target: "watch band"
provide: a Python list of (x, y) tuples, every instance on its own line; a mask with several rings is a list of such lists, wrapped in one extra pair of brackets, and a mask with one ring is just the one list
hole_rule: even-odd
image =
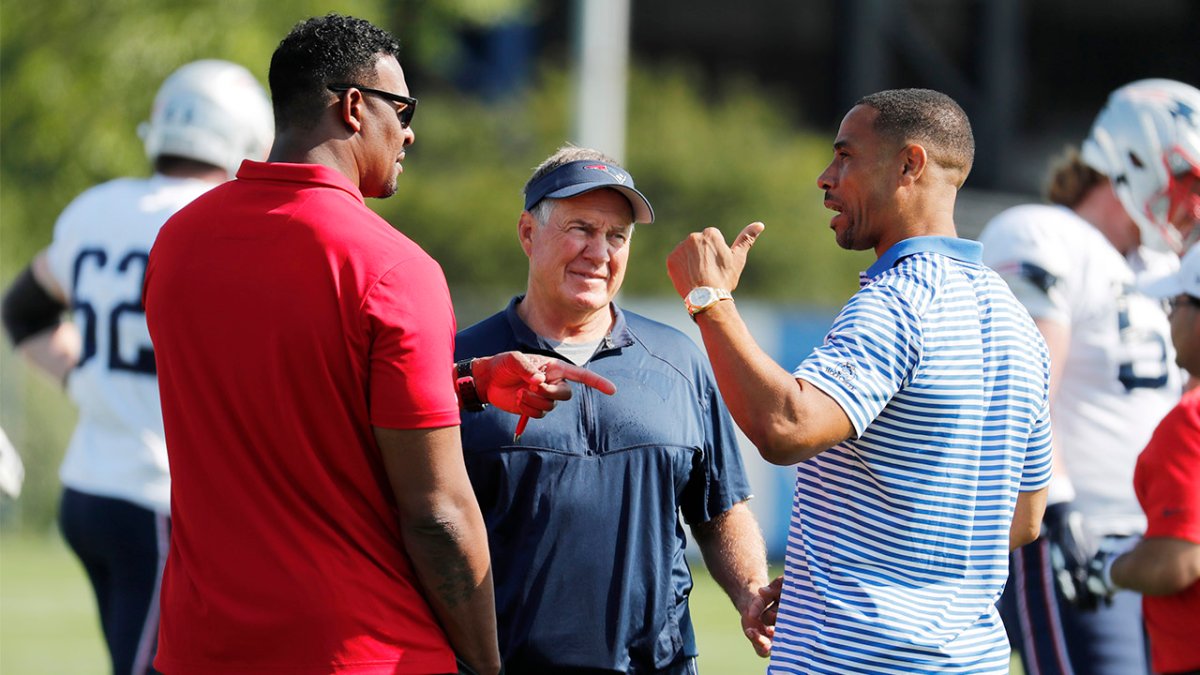
[(455, 378), (456, 390), (460, 405), (463, 409), (472, 412), (478, 412), (486, 409), (486, 404), (482, 402), (478, 394), (473, 376), (473, 366), (474, 358), (470, 358), (455, 362)]
[(696, 316), (706, 311), (723, 300), (733, 300), (732, 294), (727, 289), (705, 286), (693, 288), (684, 299), (684, 304), (693, 321), (697, 321)]
[(456, 379), (469, 378), (473, 378), (473, 364), (476, 358), (472, 357), (455, 362), (455, 373)]

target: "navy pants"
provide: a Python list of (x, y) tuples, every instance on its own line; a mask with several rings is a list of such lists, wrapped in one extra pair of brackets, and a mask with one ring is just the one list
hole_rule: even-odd
[(169, 518), (127, 501), (82, 493), (68, 488), (64, 491), (60, 505), (59, 522), (64, 538), (83, 564), (96, 598), (102, 627), (115, 675), (143, 675), (156, 672), (151, 665), (156, 651), (159, 616), (159, 586), (169, 544)]
[(1059, 599), (1053, 582), (1046, 540), (1039, 539), (1013, 552), (1010, 558), (1010, 575), (999, 606), (1013, 649), (1020, 655), (1027, 675), (1141, 675), (1150, 673), (1148, 649), (1141, 611), (1141, 595), (1128, 591), (1117, 592), (1111, 605), (1092, 612), (1079, 611)]

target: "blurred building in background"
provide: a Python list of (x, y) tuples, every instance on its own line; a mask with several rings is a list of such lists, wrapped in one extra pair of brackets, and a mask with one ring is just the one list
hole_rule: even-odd
[[(979, 151), (959, 218), (968, 237), (995, 212), (1040, 191), (1049, 159), (1082, 138), (1110, 90), (1130, 81), (1150, 76), (1200, 83), (1200, 3), (1193, 0), (1143, 0), (1137, 3), (1091, 2), (1084, 0), (741, 0), (620, 0), (611, 11), (628, 11), (630, 63), (679, 62), (700, 69), (716, 95), (731, 75), (750, 78), (793, 101), (799, 125), (834, 131), (844, 112), (862, 95), (886, 88), (925, 87), (944, 91), (960, 102), (972, 118)], [(495, 96), (497, 81), (513, 90), (520, 78), (532, 76), (532, 62), (546, 53), (579, 62), (585, 17), (603, 0), (539, 0), (490, 30), (473, 30), (466, 36), (473, 58), (462, 67), (487, 67), (492, 78), (459, 77), (460, 82), (479, 81), (479, 92)], [(720, 145), (720, 127), (738, 120), (714, 120), (712, 142), (715, 155), (738, 150)]]

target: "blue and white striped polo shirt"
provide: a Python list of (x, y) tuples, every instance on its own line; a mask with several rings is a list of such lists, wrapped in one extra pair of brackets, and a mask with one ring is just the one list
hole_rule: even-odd
[(851, 420), (858, 436), (798, 465), (786, 561), (785, 581), (769, 673), (1008, 673), (1009, 647), (995, 605), (1007, 578), (1009, 529), (1018, 493), (1046, 487), (1050, 478), (1049, 357), (1043, 340), (1028, 314), (997, 275), (981, 263), (982, 248), (976, 241), (922, 236), (893, 245), (864, 275), (863, 286), (837, 317), (825, 341), (793, 373), (835, 398)]

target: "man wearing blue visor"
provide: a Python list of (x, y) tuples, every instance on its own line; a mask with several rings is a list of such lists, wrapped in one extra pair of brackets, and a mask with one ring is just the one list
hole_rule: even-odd
[(710, 572), (726, 591), (748, 626), (751, 600), (768, 579), (762, 535), (745, 501), (751, 498), (732, 423), (705, 357), (682, 332), (617, 307), (612, 300), (622, 285), (635, 223), (652, 223), (653, 209), (628, 172), (597, 150), (565, 146), (540, 165), (525, 187), (525, 206), (518, 223), (518, 239), (529, 260), (528, 288), (502, 311), (458, 334), (456, 356), (466, 369), (468, 359), (510, 349), (556, 357), (593, 370), (616, 383), (617, 396), (597, 396), (581, 387), (550, 416), (517, 431), (519, 417), (491, 407), (463, 414), (462, 434), (467, 466), (487, 526), (495, 582), (500, 649), (507, 673), (695, 673), (697, 649), (687, 604), (692, 581), (684, 555), (686, 539), (680, 514), (690, 527)]

